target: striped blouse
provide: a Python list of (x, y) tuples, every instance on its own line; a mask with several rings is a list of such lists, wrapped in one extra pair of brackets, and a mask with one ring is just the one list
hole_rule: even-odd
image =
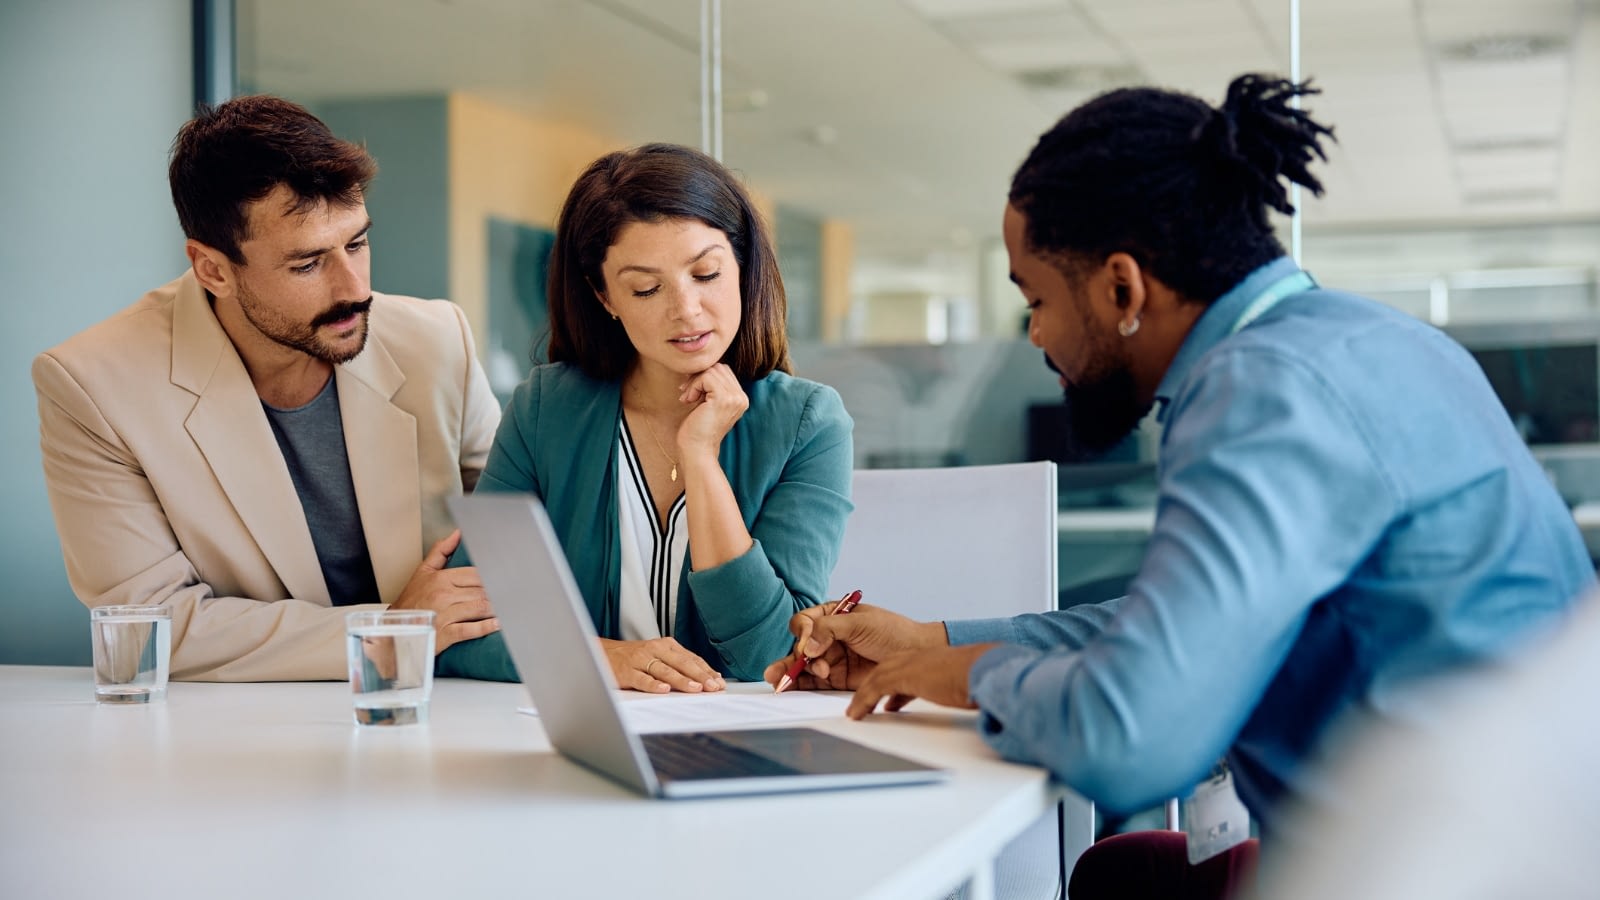
[(672, 635), (676, 617), (680, 583), (688, 546), (688, 532), (684, 494), (680, 494), (672, 504), (664, 530), (658, 523), (657, 511), (629, 428), (624, 417), (619, 440), (622, 464), (617, 467), (620, 551), (620, 623), (622, 640), (640, 640)]

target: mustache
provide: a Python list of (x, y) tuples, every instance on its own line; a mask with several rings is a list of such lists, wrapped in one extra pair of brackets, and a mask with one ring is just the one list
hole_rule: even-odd
[(369, 310), (372, 304), (372, 298), (370, 297), (362, 301), (354, 301), (337, 304), (316, 317), (310, 324), (313, 329), (328, 325), (347, 318), (353, 315), (364, 314)]

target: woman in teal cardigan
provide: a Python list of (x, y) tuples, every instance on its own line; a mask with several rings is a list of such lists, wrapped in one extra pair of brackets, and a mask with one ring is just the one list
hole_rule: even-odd
[[(689, 147), (655, 144), (601, 157), (579, 177), (560, 212), (549, 277), (551, 364), (537, 367), (514, 392), (476, 490), (530, 492), (541, 497), (559, 536), (619, 687), (655, 692), (721, 690), (724, 678), (759, 680), (766, 665), (791, 650), (790, 616), (822, 601), (851, 506), (852, 423), (833, 389), (789, 375), (785, 296), (769, 234), (739, 182), (719, 163)], [(500, 634), (451, 646), (438, 655), (436, 674), (502, 680), (518, 679)]]

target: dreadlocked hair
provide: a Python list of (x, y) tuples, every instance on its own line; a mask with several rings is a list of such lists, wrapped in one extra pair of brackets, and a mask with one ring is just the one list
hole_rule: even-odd
[(1247, 73), (1232, 81), (1222, 104), (1215, 108), (1190, 94), (1151, 88), (1129, 88), (1106, 93), (1073, 110), (1042, 136), (1013, 178), (1009, 201), (1026, 219), (1025, 239), (1033, 251), (1058, 258), (1065, 269), (1097, 264), (1113, 253), (1125, 252), (1187, 300), (1209, 304), (1258, 267), (1286, 252), (1272, 231), (1267, 208), (1293, 214), (1285, 179), (1321, 196), (1324, 186), (1309, 170), (1314, 159), (1327, 160), (1322, 141), (1334, 132), (1294, 105), (1294, 98), (1321, 93), (1309, 83)]

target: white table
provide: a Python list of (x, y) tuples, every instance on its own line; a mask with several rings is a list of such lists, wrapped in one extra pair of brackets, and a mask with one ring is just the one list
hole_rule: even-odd
[(236, 898), (403, 897), (700, 898), (791, 897), (928, 898), (941, 896), (970, 877), (979, 896), (989, 894), (992, 858), (1007, 841), (1055, 804), (1060, 794), (1041, 770), (1000, 762), (975, 734), (970, 714), (924, 706), (899, 714), (819, 723), (824, 730), (955, 770), (947, 784), (699, 801), (646, 800), (552, 752), (537, 719), (514, 711), (527, 700), (520, 686), (449, 680), (436, 683), (429, 726), (361, 729), (351, 723), (349, 691), (344, 683), (172, 684), (167, 703), (138, 708), (96, 705), (88, 669), (0, 665), (0, 896), (22, 898)]

